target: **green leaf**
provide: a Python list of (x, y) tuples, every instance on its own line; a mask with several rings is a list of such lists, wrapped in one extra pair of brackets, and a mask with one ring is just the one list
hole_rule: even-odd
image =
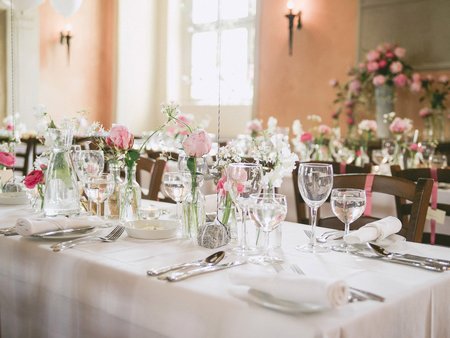
[(130, 160), (135, 162), (139, 159), (140, 155), (140, 154), (137, 150), (133, 149), (127, 152), (127, 158)]

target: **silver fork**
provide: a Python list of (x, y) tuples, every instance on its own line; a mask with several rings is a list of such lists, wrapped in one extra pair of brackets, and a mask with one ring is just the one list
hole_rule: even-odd
[(54, 252), (58, 252), (66, 249), (74, 247), (76, 245), (92, 242), (93, 241), (112, 242), (116, 241), (123, 233), (125, 228), (121, 225), (117, 225), (111, 232), (105, 236), (95, 236), (87, 237), (59, 243), (52, 245), (51, 248)]
[[(329, 231), (325, 232), (318, 236), (316, 236), (316, 241), (320, 243), (326, 243), (328, 238), (336, 236), (336, 235), (341, 233), (341, 231), (337, 230), (331, 230), (333, 231)], [(310, 230), (304, 230), (304, 232), (308, 238), (311, 238), (312, 234), (312, 231)], [(337, 239), (340, 237), (338, 236), (336, 239)]]
[[(352, 287), (349, 287), (350, 293), (349, 302), (362, 301), (370, 299), (375, 301), (384, 302), (384, 298), (376, 294), (363, 290)], [(305, 275), (304, 271), (297, 265), (295, 264), (291, 264), (291, 270), (296, 273), (300, 275)]]

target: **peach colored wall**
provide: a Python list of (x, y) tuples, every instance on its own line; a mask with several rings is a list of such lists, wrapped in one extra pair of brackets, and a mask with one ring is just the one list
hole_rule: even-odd
[[(40, 57), (40, 103), (46, 105), (50, 114), (57, 120), (64, 116), (74, 116), (77, 111), (84, 110), (89, 112), (88, 118), (92, 121), (99, 121), (109, 128), (112, 121), (114, 88), (115, 40), (116, 1), (107, 0), (90, 0), (83, 2), (79, 11), (69, 18), (65, 18), (54, 11), (49, 2), (45, 2), (40, 8), (40, 41), (41, 46)], [(67, 61), (67, 49), (59, 43), (59, 33), (67, 24), (72, 24), (73, 36), (71, 43), (70, 65)]]
[[(272, 115), (277, 117), (281, 126), (291, 126), (293, 120), (299, 118), (307, 128), (306, 114), (320, 114), (328, 125), (332, 123), (331, 116), (335, 92), (327, 83), (332, 77), (342, 81), (348, 80), (346, 73), (356, 62), (358, 19), (358, 0), (331, 1), (327, 0), (296, 0), (295, 4), (302, 7), (303, 27), (301, 31), (294, 30), (294, 47), (292, 56), (288, 56), (288, 21), (283, 15), (287, 13), (286, 0), (261, 0), (261, 14), (259, 48), (259, 86), (257, 90), (257, 115), (265, 121)], [(420, 108), (419, 97), (405, 90), (399, 92), (396, 104), (396, 110), (399, 116), (412, 118), (415, 126), (422, 128), (423, 122), (417, 114)], [(450, 74), (449, 70), (439, 72), (424, 72), (424, 74)], [(345, 116), (341, 116), (341, 126), (345, 126)]]

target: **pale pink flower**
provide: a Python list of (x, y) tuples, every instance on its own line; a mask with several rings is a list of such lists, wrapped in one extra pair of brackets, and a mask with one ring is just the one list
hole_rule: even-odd
[(371, 62), (375, 61), (379, 59), (380, 55), (379, 51), (375, 50), (372, 50), (367, 53), (366, 57), (369, 62)]
[(361, 70), (365, 69), (366, 67), (365, 63), (362, 62), (358, 64), (358, 68)]
[(319, 125), (317, 131), (318, 129), (318, 132), (322, 135), (330, 135), (331, 133), (331, 128), (328, 126), (324, 124), (320, 124), (322, 125)]
[(313, 137), (313, 135), (312, 134), (308, 132), (304, 132), (300, 137), (300, 141), (303, 142), (303, 143), (312, 141)]
[(384, 68), (388, 65), (387, 64), (386, 60), (383, 59), (379, 61), (378, 64), (379, 68), (382, 69), (380, 68)]
[(356, 94), (360, 92), (361, 88), (361, 82), (358, 80), (352, 80), (349, 85), (349, 91)]
[(393, 62), (390, 66), (390, 68), (391, 72), (395, 74), (399, 73), (403, 70), (403, 66), (401, 62), (397, 61), (395, 62)]
[(386, 80), (385, 76), (381, 75), (378, 75), (374, 77), (372, 83), (376, 86), (380, 86), (384, 84), (385, 84)]
[(406, 54), (406, 49), (405, 49), (401, 47), (396, 47), (394, 50), (394, 54), (400, 59), (404, 58)]
[(378, 70), (379, 68), (379, 66), (377, 62), (373, 61), (374, 62), (369, 62), (367, 65), (367, 70), (370, 72), (374, 72)]
[(423, 118), (425, 118), (431, 115), (432, 113), (431, 109), (427, 107), (422, 108), (419, 112), (419, 116)]
[(392, 122), (389, 127), (389, 128), (391, 132), (397, 134), (409, 132), (412, 128), (413, 127), (412, 122), (412, 120), (405, 118), (396, 117)]
[(412, 83), (410, 87), (410, 90), (413, 92), (420, 92), (421, 88), (422, 90), (422, 85), (420, 81), (416, 81), (412, 82)]
[(183, 148), (186, 154), (191, 157), (201, 157), (209, 153), (211, 149), (212, 142), (208, 134), (203, 130), (198, 130), (188, 135), (186, 139), (183, 142)]
[(116, 124), (112, 126), (112, 127), (107, 138), (106, 139), (106, 143), (110, 146), (120, 150), (127, 150), (131, 149), (134, 143), (134, 137), (125, 126)]
[(393, 81), (396, 86), (399, 87), (403, 87), (408, 83), (408, 79), (406, 75), (404, 74), (398, 74), (398, 75), (394, 77)]
[(377, 122), (374, 120), (362, 120), (358, 125), (358, 129), (362, 131), (372, 132), (376, 132), (377, 130)]
[(338, 85), (338, 81), (335, 79), (330, 79), (329, 81), (329, 85), (332, 87), (336, 87)]
[(262, 121), (258, 119), (253, 119), (247, 123), (246, 128), (249, 132), (254, 133), (256, 133), (262, 131), (263, 129)]
[(447, 83), (449, 80), (448, 76), (444, 75), (441, 75), (438, 79), (439, 82), (443, 83)]
[(413, 83), (414, 82), (419, 82), (421, 81), (421, 77), (419, 73), (414, 73), (412, 76)]

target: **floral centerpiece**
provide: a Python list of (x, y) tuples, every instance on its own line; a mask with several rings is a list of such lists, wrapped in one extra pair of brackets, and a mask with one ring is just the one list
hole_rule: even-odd
[(376, 138), (377, 124), (376, 120), (362, 120), (358, 125), (358, 134), (360, 138), (360, 146), (355, 153), (356, 157), (355, 164), (359, 166), (363, 166), (368, 163), (370, 163), (370, 159), (368, 155), (368, 147), (370, 142)]
[(392, 164), (397, 164), (404, 168), (404, 162), (403, 153), (406, 148), (405, 138), (407, 135), (411, 131), (413, 127), (412, 120), (405, 118), (395, 117), (389, 125), (389, 129), (392, 134), (394, 138), (396, 143), (393, 157)]
[(450, 85), (448, 76), (443, 75), (436, 78), (430, 75), (423, 77), (416, 73), (412, 75), (411, 91), (421, 93), (420, 102), (426, 103), (426, 106), (419, 110), (419, 116), (425, 120), (425, 138), (434, 141), (444, 141), (446, 137), (445, 127), (449, 122), (449, 117), (446, 111), (447, 110), (446, 101), (450, 91)]

